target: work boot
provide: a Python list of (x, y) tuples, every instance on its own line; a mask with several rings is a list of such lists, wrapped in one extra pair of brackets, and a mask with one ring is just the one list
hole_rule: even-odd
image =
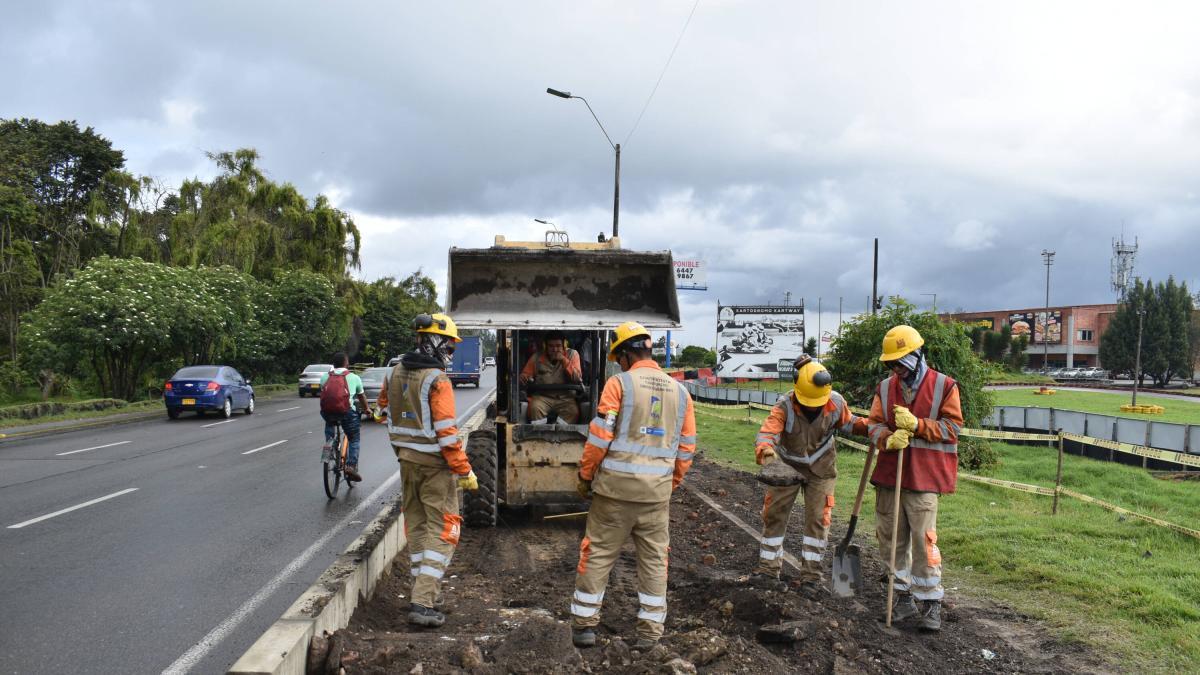
[(650, 650), (659, 644), (659, 638), (639, 637), (631, 649), (638, 651), (645, 652)]
[(893, 609), (892, 616), (893, 622), (901, 622), (919, 615), (920, 613), (912, 595), (908, 593), (900, 593), (897, 597)]
[(925, 601), (923, 611), (919, 625), (920, 629), (926, 631), (940, 631), (941, 625), (941, 618), (940, 613), (941, 601)]
[(408, 615), (408, 620), (410, 624), (426, 627), (439, 627), (443, 625), (446, 617), (441, 613), (432, 608), (413, 603), (410, 606), (410, 611)]
[(754, 588), (773, 590), (780, 590), (784, 585), (778, 572), (772, 572), (757, 570), (747, 577), (746, 584)]
[(357, 466), (345, 465), (344, 472), (348, 481), (359, 482), (363, 480), (362, 476), (357, 471)]
[(596, 634), (593, 628), (588, 627), (580, 629), (572, 628), (572, 642), (574, 646), (582, 648), (593, 647), (596, 643)]

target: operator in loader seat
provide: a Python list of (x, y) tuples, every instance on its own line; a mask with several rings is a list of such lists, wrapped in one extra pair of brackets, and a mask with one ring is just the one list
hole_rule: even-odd
[[(542, 343), (542, 349), (532, 355), (521, 370), (520, 379), (521, 384), (557, 384), (582, 383), (582, 370), (579, 352), (567, 347), (564, 335), (555, 331), (546, 335)], [(529, 396), (528, 418), (532, 422), (543, 420), (553, 411), (561, 423), (575, 424), (579, 416), (579, 408), (574, 393), (570, 391), (535, 392)]]

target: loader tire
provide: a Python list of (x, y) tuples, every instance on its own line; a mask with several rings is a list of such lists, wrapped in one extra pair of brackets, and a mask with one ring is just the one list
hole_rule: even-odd
[(479, 487), (478, 491), (464, 491), (463, 496), (463, 515), (466, 524), (471, 527), (493, 527), (497, 524), (498, 504), (498, 463), (497, 440), (495, 432), (490, 430), (477, 430), (470, 433), (467, 442), (466, 453), (477, 478)]

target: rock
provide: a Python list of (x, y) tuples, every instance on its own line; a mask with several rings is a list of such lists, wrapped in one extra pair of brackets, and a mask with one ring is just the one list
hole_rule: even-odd
[(711, 566), (716, 566), (716, 558), (714, 554), (708, 553), (703, 556), (701, 561), (704, 565)]
[(678, 635), (675, 641), (678, 645), (683, 658), (697, 666), (704, 666), (728, 652), (728, 640), (718, 632), (708, 628), (699, 628), (699, 629)]
[(688, 518), (692, 520), (697, 520), (699, 519), (699, 515), (698, 511), (693, 511), (688, 514)]
[(728, 491), (722, 488), (717, 490), (715, 494), (719, 497), (724, 497), (728, 495)]
[(792, 643), (808, 637), (809, 624), (802, 621), (789, 621), (772, 625), (761, 626), (755, 637), (762, 643)]
[(996, 656), (996, 654), (990, 650), (986, 649), (981, 649), (982, 655), (985, 660), (993, 660)]
[(418, 662), (409, 672), (409, 675), (424, 675), (424, 668), (422, 662)]
[(832, 629), (836, 629), (839, 628), (839, 622), (836, 620), (831, 620), (829, 623), (829, 627)]
[(697, 670), (694, 664), (682, 658), (675, 658), (661, 665), (660, 672), (675, 675), (695, 675)]
[(474, 641), (470, 641), (464, 648), (461, 657), (462, 666), (467, 669), (480, 668), (484, 662), (482, 653), (479, 647)]
[(861, 675), (866, 672), (858, 665), (840, 656), (835, 656), (832, 671), (833, 675)]
[(610, 667), (626, 667), (632, 664), (632, 654), (629, 646), (623, 639), (616, 637), (611, 640), (604, 650), (604, 659), (610, 663)]
[(734, 606), (732, 602), (727, 600), (720, 606), (720, 610), (721, 614), (727, 617), (732, 616), (734, 610)]

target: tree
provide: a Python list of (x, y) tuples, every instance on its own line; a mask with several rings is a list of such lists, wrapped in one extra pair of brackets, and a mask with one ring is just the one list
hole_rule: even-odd
[(817, 339), (814, 337), (809, 337), (805, 343), (803, 349), (803, 353), (813, 357), (817, 357)]
[[(904, 324), (912, 326), (920, 332), (925, 341), (922, 349), (930, 366), (954, 378), (958, 384), (966, 427), (977, 427), (991, 411), (993, 403), (992, 395), (983, 389), (987, 381), (989, 369), (973, 351), (967, 329), (958, 322), (943, 322), (933, 312), (918, 312), (914, 306), (897, 297), (892, 297), (888, 306), (875, 315), (863, 315), (843, 325), (841, 337), (834, 343), (828, 365), (835, 380), (834, 387), (850, 401), (864, 407), (870, 406), (878, 385), (889, 373), (879, 358), (883, 337), (890, 328)], [(987, 443), (978, 439), (959, 437), (959, 461), (962, 466), (973, 469), (988, 467), (996, 461), (996, 456)]]
[(1104, 332), (1101, 342), (1100, 359), (1108, 369), (1117, 372), (1134, 372), (1137, 356), (1139, 313), (1142, 321), (1141, 371), (1133, 374), (1142, 384), (1147, 376), (1159, 387), (1166, 386), (1174, 377), (1191, 375), (1194, 362), (1192, 355), (1192, 324), (1194, 308), (1193, 299), (1185, 284), (1178, 284), (1169, 276), (1167, 283), (1136, 280)]
[(18, 360), (18, 346), (21, 315), (34, 307), (42, 296), (41, 273), (32, 243), (24, 235), (32, 229), (37, 220), (36, 208), (18, 189), (0, 185), (0, 313), (3, 317), (10, 361)]
[(679, 361), (679, 365), (687, 367), (713, 367), (716, 363), (716, 354), (713, 350), (703, 347), (691, 345), (684, 347), (681, 353)]
[(436, 284), (419, 270), (399, 282), (391, 277), (384, 277), (368, 284), (359, 283), (363, 308), (359, 353), (374, 363), (383, 364), (389, 359), (415, 347), (415, 332), (412, 326), (412, 319), (419, 313), (433, 313), (441, 310), (436, 301)]
[(1029, 341), (1029, 335), (1021, 335), (1010, 340), (1009, 353), (1007, 360), (1008, 367), (1013, 371), (1019, 371), (1028, 363), (1028, 355), (1026, 352)]

